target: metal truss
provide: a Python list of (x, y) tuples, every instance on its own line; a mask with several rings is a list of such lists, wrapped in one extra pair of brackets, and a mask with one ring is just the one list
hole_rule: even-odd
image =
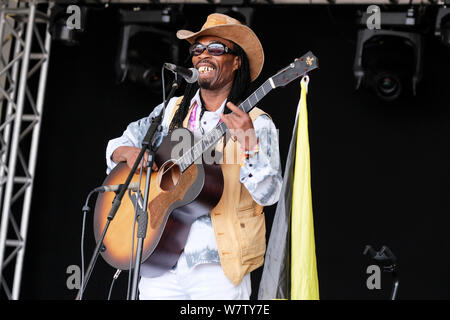
[(46, 12), (41, 12), (37, 0), (17, 2), (1, 0), (0, 13), (0, 206), (1, 210), (0, 233), (0, 297), (17, 300), (19, 296), (30, 211), (31, 200), (37, 155), (41, 120), (49, 59), (51, 40), (49, 29), (49, 15), (52, 3), (44, 4)]

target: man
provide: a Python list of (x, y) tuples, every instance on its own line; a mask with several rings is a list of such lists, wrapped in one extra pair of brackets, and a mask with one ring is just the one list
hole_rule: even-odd
[[(248, 115), (236, 106), (247, 97), (249, 84), (257, 78), (263, 66), (264, 54), (260, 41), (251, 29), (231, 17), (221, 14), (211, 14), (199, 32), (179, 30), (176, 37), (189, 41), (193, 65), (199, 72), (198, 84), (188, 85), (182, 98), (171, 98), (163, 116), (163, 135), (179, 127), (187, 127), (198, 138), (212, 129), (222, 120), (234, 137), (225, 143), (224, 152), (233, 148), (241, 155), (239, 163), (221, 164), (225, 182), (222, 197), (216, 207), (209, 213), (197, 219), (192, 225), (184, 250), (173, 269), (158, 277), (149, 277), (145, 271), (145, 262), (142, 266), (139, 293), (139, 299), (249, 299), (251, 293), (250, 272), (262, 265), (265, 251), (265, 226), (263, 206), (270, 205), (278, 201), (282, 182), (276, 129), (269, 116), (260, 109), (254, 108)], [(121, 137), (109, 141), (106, 155), (109, 172), (118, 162), (126, 162), (131, 169), (139, 153), (142, 140), (149, 126), (149, 119), (162, 111), (162, 103), (148, 117), (130, 124)]]

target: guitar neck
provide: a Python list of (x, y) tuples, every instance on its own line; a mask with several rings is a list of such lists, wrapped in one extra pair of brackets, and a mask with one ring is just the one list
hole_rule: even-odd
[[(226, 126), (223, 122), (219, 122), (217, 126), (209, 132), (189, 150), (181, 157), (177, 161), (177, 162), (182, 173), (186, 169), (200, 157), (201, 157), (204, 152), (208, 150), (216, 144), (228, 130)], [(251, 111), (261, 99), (275, 87), (272, 82), (272, 78), (269, 78), (256, 90), (245, 100), (238, 106), (240, 109), (247, 113)]]
[(251, 111), (262, 98), (274, 88), (274, 85), (270, 82), (272, 82), (272, 78), (270, 78), (267, 80), (256, 90), (245, 100), (239, 105), (240, 109), (247, 113)]

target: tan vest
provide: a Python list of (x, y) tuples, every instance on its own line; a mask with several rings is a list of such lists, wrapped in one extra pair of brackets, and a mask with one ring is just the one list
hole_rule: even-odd
[[(261, 266), (264, 261), (264, 256), (266, 247), (265, 226), (265, 217), (263, 211), (263, 207), (255, 202), (246, 188), (240, 181), (240, 168), (241, 150), (238, 142), (229, 139), (225, 146), (224, 157), (229, 163), (230, 157), (226, 156), (231, 154), (234, 160), (231, 164), (221, 164), (222, 171), (224, 176), (224, 188), (222, 196), (219, 202), (211, 212), (211, 217), (221, 263), (223, 271), (233, 284), (238, 285), (245, 275)], [(259, 116), (263, 114), (268, 115), (260, 109), (254, 108), (248, 113), (253, 122)], [(183, 98), (181, 96), (177, 101), (169, 121), (170, 123)], [(190, 110), (183, 122), (183, 127), (187, 127), (188, 122), (190, 115)]]

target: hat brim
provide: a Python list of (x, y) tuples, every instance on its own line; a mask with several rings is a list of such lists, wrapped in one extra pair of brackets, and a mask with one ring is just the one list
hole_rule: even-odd
[(250, 73), (251, 81), (254, 81), (259, 75), (261, 73), (264, 62), (264, 52), (261, 44), (255, 33), (247, 26), (238, 24), (230, 24), (226, 25), (220, 25), (206, 28), (198, 32), (194, 32), (186, 30), (179, 30), (177, 33), (177, 39), (186, 40), (192, 44), (199, 36), (215, 36), (232, 41), (240, 46), (246, 54), (250, 65)]

